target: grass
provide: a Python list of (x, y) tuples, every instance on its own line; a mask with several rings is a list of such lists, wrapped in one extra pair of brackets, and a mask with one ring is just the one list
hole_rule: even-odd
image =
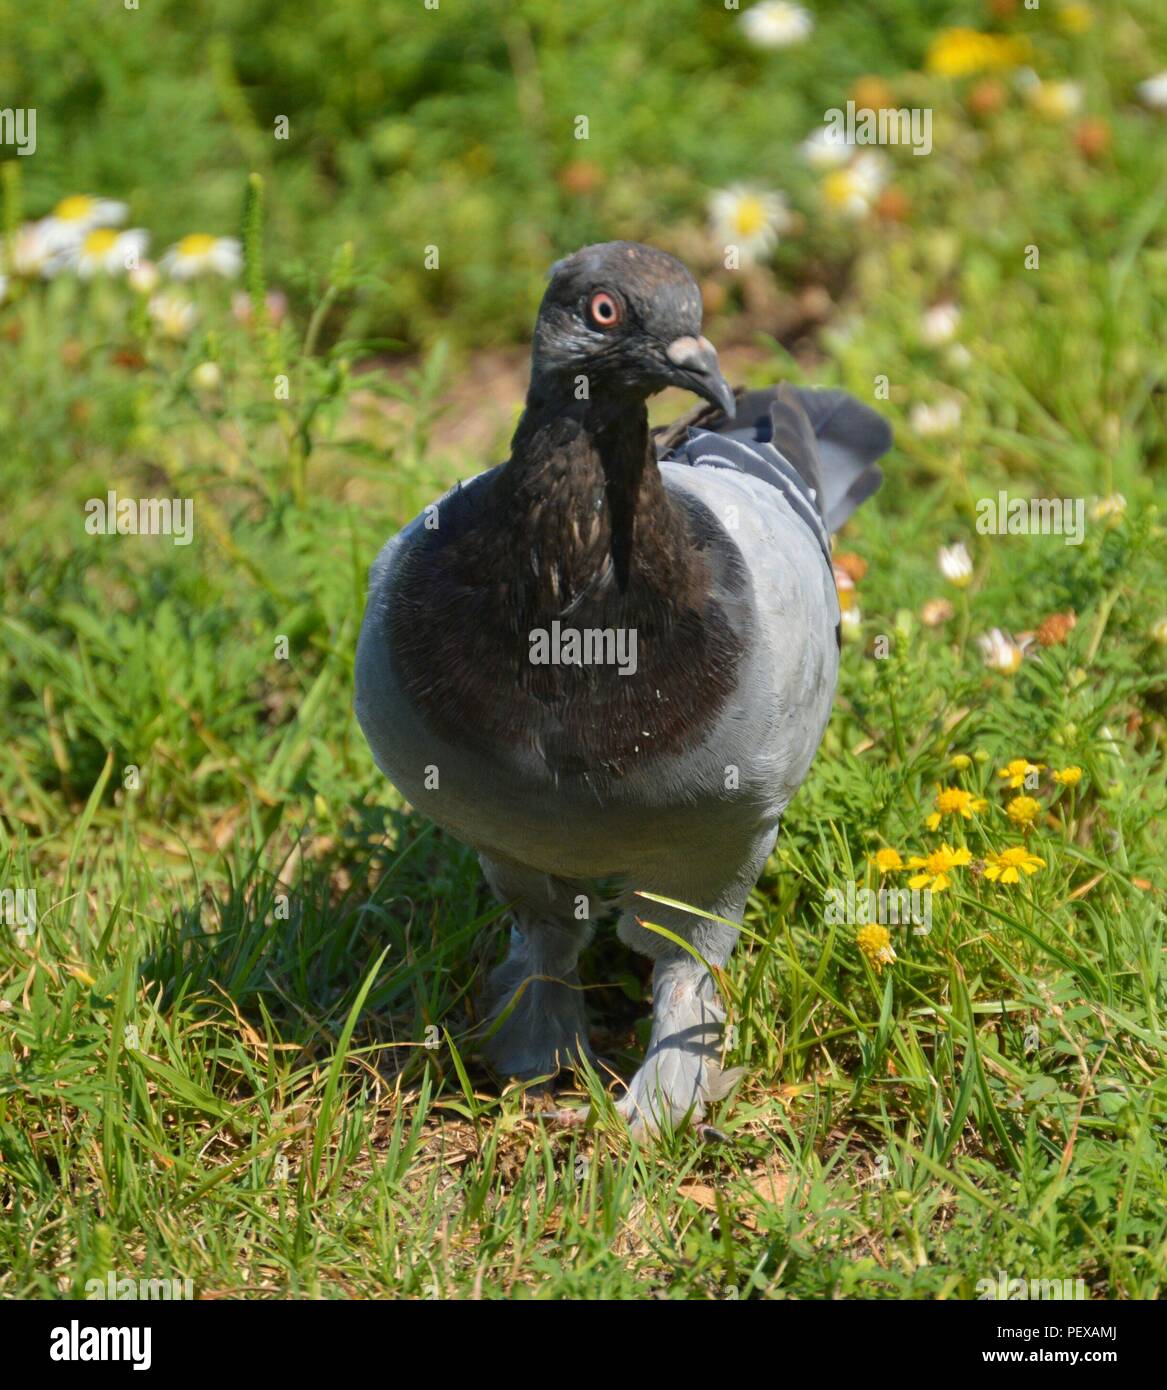
[[(943, 22), (987, 22), (979, 8), (925, 7), (891, 31), (825, 17), (773, 106), (774, 70), (731, 35), (617, 38), (599, 11), (581, 46), (552, 7), (525, 3), (509, 27), (476, 30), (478, 99), (460, 108), (440, 55), (386, 49), (349, 87), (370, 108), (392, 89), (387, 149), (408, 114), (420, 152), (417, 198), (467, 228), (440, 283), (385, 261), (372, 178), (332, 160), (376, 135), (369, 110), (348, 110), (323, 55), (357, 40), (376, 8), (352, 2), (320, 32), (318, 54), (289, 50), (295, 7), (278, 6), (252, 48), (214, 6), (219, 75), (230, 55), (244, 103), (202, 110), (176, 135), (179, 178), (151, 164), (115, 101), (70, 158), (5, 176), (8, 224), (82, 188), (140, 197), (140, 219), (178, 236), (204, 191), (226, 231), (246, 200), (247, 288), (258, 305), (268, 278), (293, 291), (287, 321), (251, 329), (232, 319), (223, 287), (197, 286), (200, 325), (182, 341), (165, 340), (119, 283), (16, 285), (0, 312), (4, 599), (1, 620), (0, 889), (36, 891), (36, 931), (0, 924), (0, 1296), (54, 1298), (108, 1274), (193, 1279), (197, 1297), (975, 1298), (981, 1278), (1082, 1278), (1092, 1297), (1162, 1297), (1167, 1249), (1164, 937), (1167, 667), (1163, 502), (1167, 180), (1160, 118), (1130, 99), (1161, 21), (1152, 6), (1096, 7), (1092, 33), (1074, 38), (1043, 7), (1032, 31), (1042, 76), (1076, 75), (1112, 145), (1088, 156), (1072, 122), (1038, 121), (1009, 87), (995, 115), (969, 114), (969, 89), (918, 70), (930, 37)], [(751, 379), (840, 384), (885, 409), (897, 432), (885, 485), (837, 543), (866, 564), (828, 736), (756, 893), (728, 976), (728, 1059), (748, 1075), (713, 1117), (726, 1143), (677, 1134), (638, 1150), (611, 1115), (602, 1074), (580, 1082), (589, 1127), (554, 1130), (522, 1088), (501, 1086), (477, 1062), (476, 984), (502, 951), (505, 920), (482, 886), (474, 856), (403, 805), (376, 772), (351, 715), (352, 659), (368, 564), (382, 540), (446, 486), (502, 456), (507, 415), (472, 447), (452, 442), (451, 415), (484, 413), (457, 386), (482, 366), (475, 347), (527, 331), (546, 259), (589, 236), (629, 232), (689, 253), (703, 275), (715, 339), (748, 339)], [(645, 103), (684, 80), (701, 120), (657, 125), (657, 172), (638, 184), (625, 144), (598, 152), (605, 190), (580, 206), (553, 176), (567, 155), (541, 138), (528, 186), (484, 180), (460, 211), (465, 120), (508, 169), (522, 164), (523, 123), (496, 113), (533, 97), (524, 28), (533, 39), (546, 118), (579, 105), (569, 74), (605, 73), (603, 109), (635, 116), (629, 51), (651, 76)], [(793, 146), (867, 72), (937, 107), (935, 155), (896, 153), (894, 182), (908, 203), (854, 227), (826, 214)], [(747, 171), (789, 187), (804, 226), (782, 242), (774, 264), (789, 301), (825, 289), (830, 308), (771, 337), (755, 278), (720, 271), (699, 232), (702, 187)], [(876, 848), (923, 854), (944, 841), (970, 849), (923, 935), (892, 927), (896, 962), (877, 970), (824, 903), (848, 881), (877, 885)], [(645, 1042), (647, 970), (602, 930), (585, 963), (601, 1054), (627, 1076)], [(1004, 487), (1019, 496), (1126, 499), (1126, 509), (1088, 519), (1084, 538), (978, 535), (975, 504)], [(282, 41), (289, 86), (332, 140), (251, 159), (217, 136), (282, 108), (256, 75)], [(85, 534), (84, 503), (108, 492), (195, 499), (195, 540)], [(995, 626), (1017, 634), (1072, 609), (1076, 625), (1008, 676), (986, 669), (976, 638)], [(92, 66), (104, 89), (164, 97), (143, 58), (170, 19), (155, 5), (119, 65)], [(961, 304), (960, 354), (921, 339), (919, 315), (941, 296)], [(985, 856), (1024, 843), (1045, 865), (1014, 887), (988, 881)], [(703, 131), (746, 69), (766, 76), (720, 142)], [(985, 810), (926, 829), (938, 783), (984, 797)], [(936, 571), (936, 547), (960, 539), (973, 552), (973, 584), (954, 590)], [(78, 121), (77, 70), (64, 62), (42, 101)], [(961, 406), (956, 430), (929, 436), (912, 410), (947, 399)], [(1007, 791), (997, 770), (1018, 757), (1045, 764), (1033, 787)], [(419, 340), (425, 351), (386, 371), (385, 335)], [(1027, 789), (1041, 809), (1025, 830), (1004, 809)], [(938, 596), (954, 611), (931, 628), (920, 614)], [(487, 79), (496, 48), (519, 72)], [(13, 53), (47, 32), (24, 20)], [(1071, 764), (1084, 770), (1073, 788), (1050, 777)], [(411, 84), (376, 63), (414, 64)]]

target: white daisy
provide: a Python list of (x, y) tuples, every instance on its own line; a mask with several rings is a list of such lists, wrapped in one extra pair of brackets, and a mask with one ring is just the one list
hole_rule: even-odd
[(43, 222), (32, 222), (19, 227), (13, 234), (7, 245), (7, 269), (11, 274), (27, 278), (33, 278), (52, 273), (49, 267), (55, 258), (46, 241)]
[(964, 544), (959, 542), (953, 545), (940, 547), (938, 554), (938, 566), (944, 578), (958, 588), (965, 588), (973, 576), (973, 563), (970, 555)]
[(196, 278), (207, 273), (216, 273), (226, 278), (238, 276), (242, 268), (242, 249), (238, 239), (227, 237), (216, 237), (203, 233), (195, 233), (184, 237), (164, 254), (160, 262), (161, 268), (173, 278), (181, 280)]
[(851, 146), (834, 127), (825, 125), (814, 130), (800, 145), (800, 152), (807, 163), (812, 167), (818, 169), (831, 169), (840, 167), (848, 162), (853, 151)]
[(1002, 674), (1011, 675), (1016, 673), (1023, 661), (1025, 648), (1001, 630), (994, 628), (987, 634), (982, 635), (977, 638), (986, 666)]
[(177, 340), (185, 339), (190, 333), (198, 319), (198, 312), (193, 303), (178, 291), (168, 290), (151, 298), (147, 306), (148, 314), (164, 336)]
[(128, 206), (123, 202), (86, 195), (73, 195), (62, 200), (41, 224), (41, 234), (50, 253), (57, 253), (74, 248), (91, 229), (121, 226), (128, 214)]
[(954, 398), (945, 397), (933, 405), (919, 402), (912, 406), (909, 418), (912, 429), (919, 437), (935, 437), (952, 433), (959, 426), (961, 418), (961, 406)]
[(142, 260), (139, 265), (129, 270), (127, 278), (131, 288), (137, 293), (146, 295), (153, 294), (160, 282), (160, 273), (156, 264), (149, 260)]
[(1027, 102), (1044, 117), (1059, 120), (1068, 118), (1080, 111), (1085, 93), (1081, 83), (1066, 81), (1044, 81), (1038, 80), (1025, 83), (1024, 91)]
[(1158, 110), (1167, 110), (1167, 70), (1139, 83), (1136, 89), (1140, 100), (1148, 107)]
[(149, 233), (140, 229), (120, 231), (112, 228), (95, 228), (86, 233), (78, 245), (69, 249), (65, 254), (67, 264), (83, 279), (89, 279), (99, 274), (123, 275), (139, 267), (149, 242)]
[(709, 211), (713, 226), (713, 235), (722, 245), (736, 247), (742, 262), (753, 261), (766, 254), (776, 245), (780, 233), (788, 229), (791, 219), (785, 198), (779, 193), (762, 191), (743, 185), (736, 185), (714, 193), (710, 200)]
[(924, 343), (930, 346), (940, 346), (952, 341), (958, 329), (961, 317), (959, 308), (951, 302), (941, 302), (930, 307), (921, 318), (920, 335)]
[(763, 0), (741, 14), (740, 24), (748, 40), (760, 48), (777, 50), (803, 42), (813, 31), (814, 23), (812, 15), (802, 7), (783, 0)]
[(855, 218), (863, 217), (868, 213), (887, 180), (888, 163), (886, 157), (874, 151), (865, 151), (856, 155), (845, 168), (838, 169), (827, 175), (823, 182), (823, 193), (828, 204), (848, 216)]

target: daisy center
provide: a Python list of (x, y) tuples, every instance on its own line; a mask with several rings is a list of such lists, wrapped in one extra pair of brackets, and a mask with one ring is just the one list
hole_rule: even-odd
[(82, 244), (84, 253), (95, 256), (100, 256), (109, 252), (116, 244), (119, 234), (113, 229), (96, 229), (87, 234)]
[(72, 195), (64, 199), (58, 204), (54, 214), (58, 219), (65, 221), (80, 221), (90, 215), (94, 207), (94, 199), (86, 195)]
[(842, 205), (847, 203), (854, 195), (856, 191), (856, 182), (850, 170), (837, 170), (829, 175), (824, 181), (823, 188), (827, 201), (835, 205)]
[(734, 224), (736, 232), (743, 237), (749, 237), (758, 233), (766, 225), (766, 210), (760, 198), (747, 196), (740, 200), (734, 212)]
[(216, 238), (210, 234), (201, 233), (185, 235), (178, 243), (177, 249), (180, 256), (193, 259), (205, 257), (212, 252), (216, 244)]

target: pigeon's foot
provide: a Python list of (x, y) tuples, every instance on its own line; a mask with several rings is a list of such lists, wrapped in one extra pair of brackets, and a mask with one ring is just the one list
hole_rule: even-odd
[(529, 977), (513, 982), (513, 973), (504, 966), (492, 977), (488, 1008), (489, 1027), (483, 1045), (484, 1055), (498, 1074), (523, 1079), (552, 1075), (575, 1064), (582, 1055), (591, 1057), (582, 988), (575, 972), (564, 979)]
[(624, 1117), (633, 1136), (641, 1140), (664, 1129), (677, 1129), (688, 1123), (703, 1140), (725, 1139), (723, 1134), (702, 1120), (708, 1106), (728, 1093), (743, 1073), (743, 1067), (724, 1070), (715, 1062), (696, 1063), (683, 1048), (662, 1050), (651, 1062), (646, 1062), (633, 1077), (624, 1096), (616, 1102), (616, 1108)]
[(688, 1123), (694, 1125), (699, 1133), (719, 1137), (717, 1131), (701, 1124), (708, 1105), (724, 1096), (743, 1073), (741, 1067), (726, 1071), (720, 1066), (719, 1045), (724, 1013), (717, 1001), (713, 981), (706, 972), (683, 965), (658, 967), (654, 990), (654, 1022), (645, 1061), (630, 1082), (626, 1093), (617, 1103), (617, 1109), (624, 1116), (634, 1137), (640, 1138)]

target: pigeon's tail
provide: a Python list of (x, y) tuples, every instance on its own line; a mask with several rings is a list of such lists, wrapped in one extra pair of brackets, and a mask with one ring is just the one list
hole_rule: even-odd
[(717, 408), (704, 405), (658, 435), (657, 445), (662, 454), (682, 441), (691, 427), (706, 430), (746, 444), (768, 443), (792, 466), (811, 492), (828, 531), (837, 531), (854, 511), (879, 487), (883, 476), (875, 462), (892, 446), (891, 428), (878, 413), (841, 390), (797, 389), (785, 383), (772, 388), (738, 393), (736, 417), (731, 421)]

